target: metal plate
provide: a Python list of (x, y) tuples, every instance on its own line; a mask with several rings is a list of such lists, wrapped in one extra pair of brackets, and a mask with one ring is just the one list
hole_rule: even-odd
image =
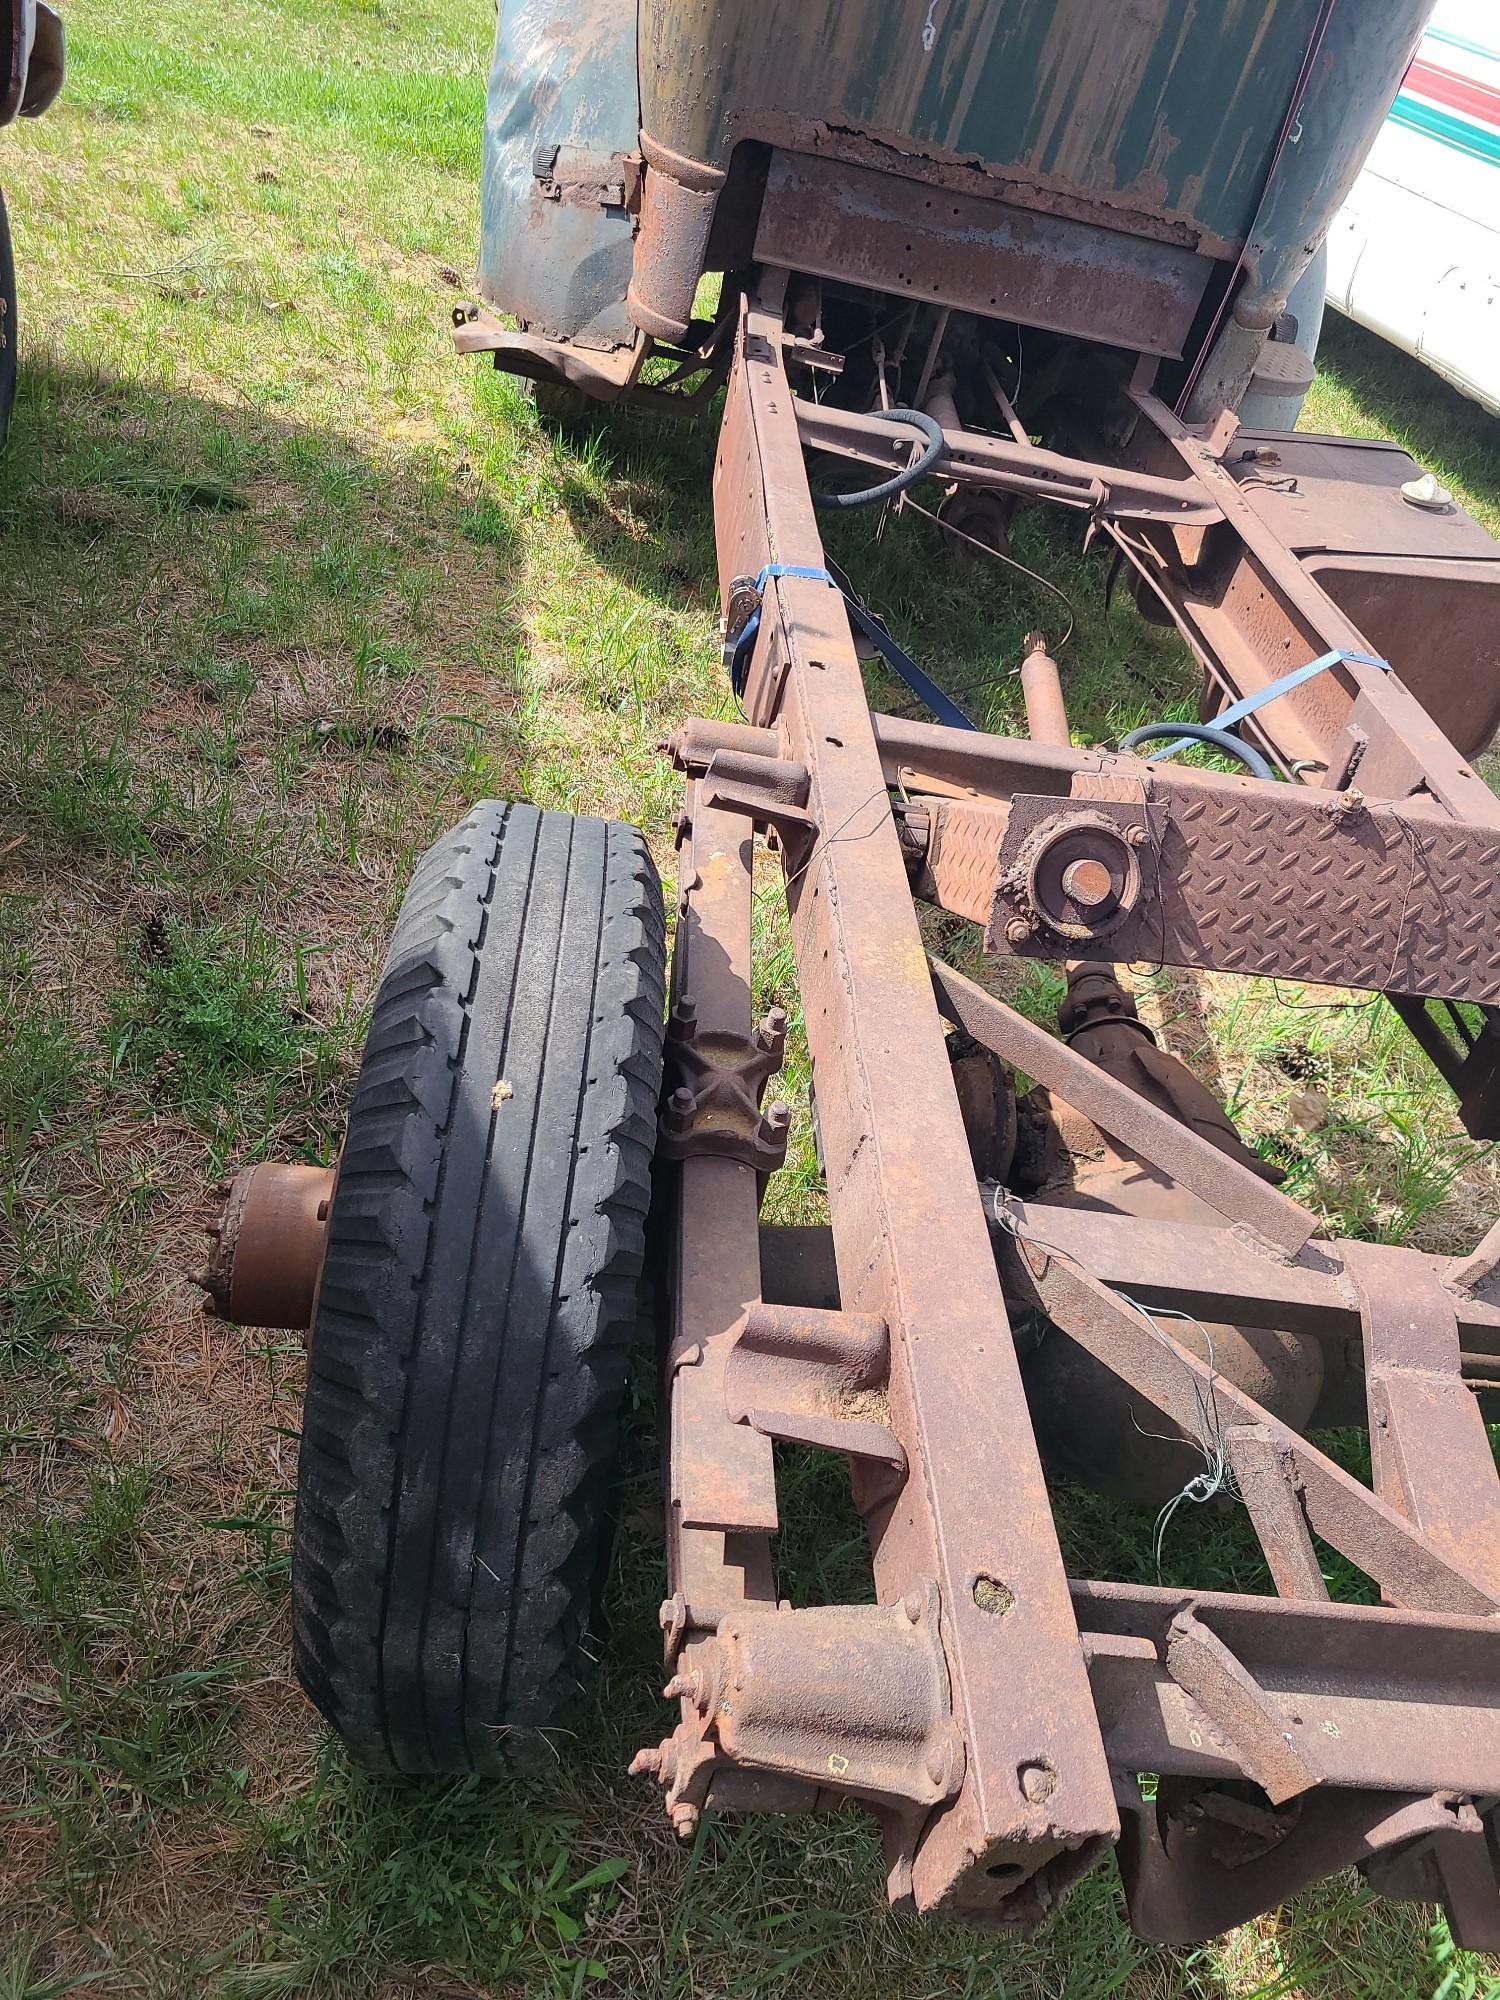
[[(1240, 790), (1174, 785), (1161, 819), (1154, 800), (1150, 818), (1160, 826), (1156, 892), (1126, 924), (1099, 942), (1067, 940), (1067, 956), (1164, 963), (1429, 997), (1500, 1003), (1500, 832), (1399, 815), (1387, 807), (1360, 805), (1341, 813), (1335, 799), (1289, 786)], [(1065, 801), (1018, 796), (997, 861), (997, 883), (1013, 867), (1026, 836), (1039, 821), (1070, 809)], [(987, 934), (987, 949), (1023, 956), (1060, 957), (1063, 944), (1043, 933), (1014, 944), (1004, 936), (1012, 899), (1000, 889)], [(1072, 810), (1098, 810), (1078, 800)]]
[(756, 260), (851, 283), (867, 284), (892, 294), (1090, 338), (1117, 341), (1121, 324), (1130, 325), (1132, 343), (1153, 354), (1180, 356), (1212, 265), (1190, 250), (839, 162), (777, 152), (773, 159), (755, 245)]
[[(1324, 551), (1413, 557), (1456, 557), (1500, 566), (1500, 545), (1456, 502), (1438, 512), (1417, 508), (1401, 498), (1401, 485), (1420, 477), (1424, 469), (1403, 449), (1392, 442), (1241, 429), (1225, 455), (1225, 465), (1255, 509), (1288, 548), (1299, 554)], [(1252, 457), (1257, 450), (1275, 451), (1274, 462)]]

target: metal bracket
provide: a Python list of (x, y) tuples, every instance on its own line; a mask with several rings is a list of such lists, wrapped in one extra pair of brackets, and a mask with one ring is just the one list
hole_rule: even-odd
[(782, 1068), (787, 1017), (781, 1008), (771, 1009), (750, 1037), (723, 1030), (699, 1030), (695, 1005), (684, 998), (672, 1010), (666, 1052), (666, 1084), (658, 1144), (659, 1155), (672, 1160), (711, 1157), (733, 1160), (764, 1173), (780, 1167), (785, 1161), (791, 1114), (788, 1105), (773, 1102), (763, 1113), (760, 1107), (767, 1081)]
[(722, 1619), (714, 1636), (687, 1648), (666, 1693), (682, 1700), (682, 1720), (672, 1736), (638, 1755), (631, 1769), (658, 1777), (675, 1824), (686, 1806), (694, 1819), (726, 1773), (752, 1772), (794, 1780), (903, 1811), (920, 1807), (912, 1833), (928, 1811), (958, 1793), (965, 1768), (964, 1742), (953, 1718), (948, 1666), (941, 1642), (938, 1589), (931, 1579), (918, 1579), (897, 1604), (764, 1609), (746, 1607)]
[(724, 748), (714, 751), (702, 781), (700, 797), (705, 805), (723, 811), (743, 813), (757, 824), (774, 828), (784, 847), (816, 838), (819, 822), (805, 807), (811, 779), (805, 766), (793, 760), (760, 756)]
[(1363, 1244), (1345, 1245), (1344, 1269), (1355, 1290), (1363, 1329), (1373, 1484), (1377, 1494), (1411, 1521), (1421, 1534), (1500, 1601), (1500, 1483), (1479, 1405), (1464, 1380), (1455, 1300), (1431, 1265), (1415, 1263), (1400, 1267), (1366, 1254)]
[(1320, 1783), (1325, 1773), (1306, 1744), (1294, 1741), (1283, 1714), (1220, 1637), (1201, 1622), (1192, 1609), (1184, 1609), (1170, 1622), (1164, 1659), (1170, 1677), (1189, 1695), (1236, 1754), (1247, 1776), (1262, 1787), (1273, 1805), (1280, 1805)]
[(907, 1455), (888, 1425), (889, 1330), (880, 1316), (756, 1304), (747, 1309), (724, 1369), (725, 1408), (731, 1422), (746, 1423), (761, 1434), (834, 1451), (887, 1468), (896, 1476), (865, 1492), (870, 1504), (888, 1497), (907, 1475)]

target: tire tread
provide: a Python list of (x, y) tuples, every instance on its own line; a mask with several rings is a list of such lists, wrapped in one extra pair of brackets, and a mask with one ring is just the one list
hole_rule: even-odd
[(551, 1755), (543, 1739), (572, 1699), (609, 1489), (643, 1253), (663, 1035), (664, 923), (656, 870), (635, 828), (487, 801), (433, 847), (416, 867), (392, 937), (350, 1112), (309, 1359), (293, 1559), (294, 1663), (305, 1688), (361, 1763), (410, 1774), (518, 1769)]

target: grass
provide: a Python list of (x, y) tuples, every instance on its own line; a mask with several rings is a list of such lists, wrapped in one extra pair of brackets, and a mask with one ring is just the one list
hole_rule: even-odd
[[(654, 1610), (662, 1585), (653, 1408), (645, 1390), (632, 1414), (599, 1680), (553, 1782), (524, 1795), (369, 1783), (328, 1746), (288, 1675), (287, 1559), (301, 1344), (206, 1323), (191, 1287), (219, 1174), (254, 1156), (329, 1157), (387, 931), (413, 857), (474, 798), (498, 792), (639, 819), (670, 875), (676, 787), (653, 747), (683, 713), (723, 713), (707, 483), (713, 433), (630, 422), (566, 441), (542, 428), (515, 384), (451, 357), (443, 330), (474, 245), (488, 9), (451, 0), (249, 0), (230, 10), (195, 0), (73, 0), (68, 90), (50, 116), (3, 141), (22, 283), (23, 392), (0, 478), (0, 587), (11, 624), (0, 710), (0, 1436), (0, 1996), (495, 1995), (1033, 1997), (1461, 1996), (1496, 1990), (1493, 1969), (1454, 1950), (1432, 1913), (1371, 1904), (1351, 1879), (1199, 1951), (1156, 1951), (1129, 1937), (1111, 1875), (1096, 1873), (1040, 1938), (1004, 1942), (887, 1913), (875, 1840), (859, 1819), (704, 1825), (685, 1854), (623, 1763), (661, 1728)], [(1494, 1210), (1496, 1176), (1382, 1006), (1163, 973), (1139, 981), (1143, 1008), (1331, 1222), (1438, 1247), (1469, 1244)], [(957, 568), (909, 516), (874, 546), (868, 524), (841, 524), (837, 549), (916, 653), (1003, 727), (1019, 723), (1018, 641), (1057, 609), (1028, 586)], [(1094, 741), (1192, 702), (1181, 651), (1104, 591), (1101, 559), (1027, 513), (1017, 547), (1067, 591), (1077, 625), (1063, 658), (1077, 730)], [(1309, 420), (1400, 435), (1496, 525), (1500, 433), (1428, 376), (1336, 324)], [(789, 1453), (776, 1558), (787, 1591), (806, 1599), (867, 1590), (861, 1530), (832, 1466)], [(1070, 1562), (1094, 1573), (1153, 1579), (1150, 1518), (1064, 1494), (1058, 1515)], [(1256, 1585), (1259, 1560), (1234, 1514), (1181, 1509), (1166, 1547), (1172, 1576)], [(816, 1217), (822, 1202), (794, 1033), (798, 1145), (772, 1196), (781, 1217)], [(759, 910), (761, 999), (797, 1006), (771, 874)], [(1046, 1019), (1054, 982), (1029, 973), (1016, 998)]]

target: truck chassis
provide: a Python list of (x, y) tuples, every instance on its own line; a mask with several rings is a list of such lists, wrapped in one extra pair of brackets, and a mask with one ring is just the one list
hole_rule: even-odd
[[(891, 1898), (982, 1924), (1033, 1925), (1113, 1847), (1136, 1931), (1163, 1942), (1212, 1936), (1352, 1863), (1385, 1895), (1440, 1901), (1461, 1944), (1500, 1946), (1492, 1808), (1500, 1795), (1500, 1493), (1482, 1405), (1500, 1386), (1500, 1225), (1464, 1260), (1323, 1237), (1142, 1030), (1109, 968), (1137, 960), (1385, 992), (1453, 1085), (1471, 1132), (1500, 1125), (1500, 801), (1318, 580), (1340, 523), (1378, 491), (1398, 513), (1411, 462), (1389, 448), (1186, 425), (1156, 394), (1150, 357), (1129, 384), (1135, 431), (1114, 463), (945, 424), (934, 472), (955, 487), (1081, 511), (1183, 631), (1205, 666), (1205, 717), (1235, 713), (1283, 783), (1071, 746), (1055, 670), (1039, 637), (1027, 658), (1028, 740), (872, 712), (843, 590), (827, 568), (803, 454), (812, 449), (898, 475), (916, 442), (911, 428), (799, 395), (827, 361), (790, 322), (787, 273), (767, 267), (733, 309), (713, 488), (725, 634), (745, 721), (686, 720), (669, 745), (685, 783), (654, 1216), (667, 1270), (665, 1462), (668, 1591), (660, 1613), (676, 1726), (637, 1756), (682, 1835), (708, 1810), (796, 1812), (855, 1797), (880, 1823)], [(1258, 1596), (1069, 1578), (1054, 1527), (1026, 1368), (1043, 1346), (1170, 1447), (1244, 1502), (1277, 1594)], [(752, 904), (757, 834), (780, 856), (827, 1188), (827, 1231), (763, 1226), (763, 1187), (786, 1153), (787, 1110), (765, 1102), (787, 1021), (752, 1014)], [(1017, 1193), (1001, 1130), (957, 1082), (948, 1023), (1004, 1098), (1019, 1070), (1131, 1171), (1173, 1191), (1156, 1215)], [(773, 1584), (777, 1440), (844, 1456), (869, 1534), (874, 1602), (791, 1607)], [(328, 1180), (267, 1166), (244, 1188), (209, 1281), (232, 1318), (311, 1319)], [(1318, 1423), (1368, 1421), (1374, 1477), (1365, 1487), (1256, 1396), (1183, 1332), (1190, 1321), (1291, 1335), (1317, 1356)], [(918, 901), (984, 925), (987, 952), (1069, 965), (1068, 1038), (1055, 1038), (925, 949)], [(1469, 523), (1413, 510), (1406, 579), (1495, 559)], [(1330, 1602), (1318, 1545), (1334, 1549), (1379, 1586), (1378, 1606)], [(1447, 656), (1448, 710), (1469, 720), (1488, 692)]]

